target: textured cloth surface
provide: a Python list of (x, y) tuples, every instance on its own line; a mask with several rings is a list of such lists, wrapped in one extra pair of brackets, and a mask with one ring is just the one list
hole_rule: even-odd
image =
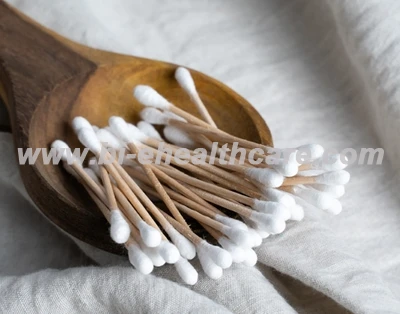
[(313, 209), (307, 210), (305, 221), (291, 224), (283, 235), (267, 239), (257, 251), (260, 261), (254, 269), (237, 265), (226, 271), (222, 280), (212, 281), (201, 274), (198, 285), (191, 287), (181, 285), (173, 267), (164, 267), (147, 276), (140, 275), (122, 258), (106, 254), (77, 241), (72, 241), (44, 219), (34, 208), (27, 197), (19, 177), (10, 134), (0, 134), (0, 313), (296, 313), (400, 313), (400, 219), (398, 175), (400, 160), (400, 7), (399, 0), (230, 0), (198, 1), (124, 0), (108, 1), (86, 0), (7, 0), (12, 4), (43, 24), (72, 39), (90, 46), (187, 65), (221, 80), (247, 98), (265, 118), (273, 133), (276, 147), (288, 147), (315, 142), (334, 149), (372, 147), (383, 147), (386, 155), (382, 166), (351, 166), (352, 179), (342, 200), (344, 207), (342, 215), (333, 218)]

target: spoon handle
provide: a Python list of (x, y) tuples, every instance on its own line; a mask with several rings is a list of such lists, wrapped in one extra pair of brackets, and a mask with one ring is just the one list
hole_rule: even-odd
[(2, 0), (0, 1), (0, 96), (6, 104), (12, 120), (25, 121), (29, 121), (40, 101), (59, 84), (75, 76), (92, 72), (96, 65), (72, 50), (63, 43), (62, 38), (54, 35), (11, 7)]

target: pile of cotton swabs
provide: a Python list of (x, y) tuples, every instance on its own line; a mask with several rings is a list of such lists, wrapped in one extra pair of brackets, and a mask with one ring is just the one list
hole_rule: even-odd
[[(331, 156), (330, 162), (323, 162), (324, 149), (319, 145), (308, 145), (297, 148), (288, 158), (271, 154), (270, 147), (236, 137), (218, 129), (200, 99), (189, 71), (180, 67), (176, 72), (176, 79), (198, 109), (204, 121), (178, 108), (148, 86), (137, 86), (134, 90), (134, 97), (146, 107), (141, 113), (142, 121), (135, 126), (118, 117), (110, 117), (108, 127), (99, 129), (81, 117), (74, 118), (72, 125), (81, 143), (96, 156), (88, 162), (90, 168), (85, 168), (77, 159), (67, 162), (71, 156), (67, 154), (69, 147), (63, 141), (55, 141), (52, 147), (62, 154), (65, 168), (81, 182), (110, 224), (110, 236), (116, 243), (124, 244), (128, 252), (130, 262), (137, 270), (145, 274), (151, 273), (154, 267), (160, 267), (166, 263), (175, 265), (177, 271), (184, 282), (192, 285), (197, 282), (198, 274), (194, 267), (188, 262), (197, 256), (205, 275), (216, 280), (234, 263), (243, 263), (251, 267), (257, 263), (257, 256), (253, 249), (261, 244), (264, 238), (282, 233), (288, 220), (301, 221), (304, 216), (303, 206), (314, 206), (333, 214), (341, 213), (341, 205), (338, 200), (344, 193), (344, 186), (349, 180), (350, 176), (339, 156)], [(253, 164), (248, 161), (242, 162), (231, 154), (235, 145), (248, 153), (256, 149), (253, 155), (268, 160), (269, 163)], [(201, 151), (204, 161), (181, 163), (170, 157), (169, 153), (176, 154), (182, 147), (192, 157)], [(149, 152), (147, 162), (140, 162), (136, 159), (128, 159), (128, 154), (139, 155), (142, 150)], [(299, 151), (309, 151), (309, 161), (300, 165), (296, 157)], [(186, 221), (189, 217), (201, 226), (201, 233), (193, 231)], [(210, 162), (213, 144), (218, 143), (215, 163)], [(166, 210), (155, 206), (154, 200), (163, 200)], [(164, 125), (163, 138), (153, 125)], [(111, 149), (119, 152), (118, 160), (110, 153)], [(157, 150), (162, 143), (167, 152)], [(203, 238), (204, 233), (208, 235), (209, 242)], [(97, 162), (104, 157), (108, 162)]]

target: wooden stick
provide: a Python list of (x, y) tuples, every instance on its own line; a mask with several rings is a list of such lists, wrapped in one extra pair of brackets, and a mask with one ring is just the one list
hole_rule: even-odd
[(198, 165), (186, 164), (182, 164), (178, 163), (172, 158), (168, 158), (168, 154), (159, 152), (158, 150), (146, 145), (142, 145), (145, 147), (151, 149), (153, 153), (160, 154), (161, 158), (164, 162), (169, 159), (172, 164), (180, 168), (184, 169), (193, 173), (209, 179), (222, 185), (228, 188), (245, 194), (256, 198), (261, 196), (258, 188), (252, 183), (242, 179), (238, 181), (238, 177), (230, 173), (212, 166), (208, 165), (205, 167), (201, 167)]
[(114, 210), (119, 209), (117, 203), (112, 185), (109, 175), (106, 169), (102, 166), (99, 167), (100, 175), (105, 189), (107, 200), (108, 198), (108, 206), (110, 210)]
[[(245, 173), (248, 168), (248, 166), (237, 164), (228, 164), (226, 165), (222, 164), (218, 158), (212, 161), (214, 162), (217, 161), (217, 164), (213, 165), (209, 164), (212, 156), (207, 155), (205, 160), (208, 164), (200, 165), (196, 165), (199, 167), (204, 168), (207, 170), (216, 172), (222, 177), (232, 178), (230, 179), (237, 181), (237, 178), (235, 178), (229, 173), (220, 169), (216, 168), (217, 167), (224, 168), (233, 171), (241, 173)], [(171, 144), (159, 141), (158, 139), (149, 138), (143, 143), (153, 148), (158, 148), (162, 142), (165, 146), (165, 147), (171, 149), (171, 152), (176, 155), (176, 154), (181, 147)], [(254, 188), (255, 187), (250, 185), (250, 182), (246, 181), (241, 182), (242, 185)], [(195, 151), (187, 149), (191, 157), (195, 156)], [(250, 167), (254, 167), (251, 164)], [(234, 159), (238, 162), (240, 161)], [(223, 159), (226, 160), (226, 157)]]
[[(181, 223), (185, 225), (187, 225), (186, 221), (185, 220), (168, 195), (160, 182), (157, 178), (153, 171), (154, 168), (150, 165), (144, 164), (139, 163), (142, 168), (148, 177), (154, 187), (160, 195), (161, 198), (174, 217)], [(139, 150), (134, 143), (128, 143), (127, 145), (131, 152), (135, 154), (136, 154), (137, 157), (139, 153)]]
[[(114, 178), (118, 177), (117, 183), (121, 179), (124, 184), (128, 186), (128, 190), (124, 192), (123, 190), (122, 190), (129, 200), (132, 196), (136, 194), (155, 218), (161, 225), (164, 230), (169, 229), (169, 224), (168, 222), (161, 213), (159, 209), (154, 204), (137, 184), (129, 175), (123, 168), (123, 167), (114, 160), (111, 168), (113, 172), (112, 175)], [(135, 193), (133, 195), (132, 191)]]
[(169, 111), (183, 118), (189, 122), (190, 123), (201, 126), (206, 128), (210, 128), (218, 130), (217, 128), (200, 119), (193, 115), (183, 110), (172, 104), (170, 105)]
[[(110, 221), (110, 212), (107, 207), (86, 185), (82, 183), (84, 187), (92, 199), (96, 204), (97, 206), (106, 218), (109, 223)], [(129, 220), (127, 220), (129, 225), (130, 225), (131, 234), (127, 242), (124, 244), (127, 249), (132, 242), (135, 242), (139, 244), (139, 241), (141, 241), (141, 237), (139, 232), (136, 228), (136, 227), (132, 225)]]
[(212, 206), (194, 193), (188, 188), (180, 184), (180, 183), (169, 176), (162, 171), (154, 167), (154, 171), (157, 176), (162, 181), (168, 185), (172, 188), (180, 192), (187, 197), (210, 209), (211, 208), (212, 210)]
[(309, 176), (305, 177), (301, 176), (294, 176), (296, 177), (286, 178), (285, 179), (282, 185), (283, 186), (289, 186), (307, 184), (312, 184), (317, 183), (316, 181), (316, 177), (314, 176)]
[[(163, 233), (158, 226), (151, 216), (148, 213), (144, 207), (137, 198), (137, 202), (132, 206), (132, 205), (128, 200), (124, 194), (114, 185), (113, 187), (114, 189), (115, 194), (123, 209), (128, 218), (133, 222), (135, 226), (139, 226), (137, 225), (143, 220), (148, 224), (161, 232), (162, 236), (164, 234)], [(142, 214), (144, 216), (139, 215), (135, 208), (139, 208), (139, 211), (143, 213)], [(144, 214), (145, 211), (146, 214)]]
[(212, 118), (210, 114), (200, 97), (197, 91), (194, 93), (188, 93), (189, 96), (192, 101), (196, 106), (197, 109), (204, 120), (211, 126), (215, 128), (217, 128), (217, 126), (215, 122)]
[(80, 164), (75, 161), (70, 165), (70, 166), (81, 179), (87, 186), (103, 203), (108, 205), (108, 200), (105, 193), (98, 185), (84, 170), (81, 164)]
[(253, 211), (251, 208), (242, 205), (237, 203), (235, 203), (225, 199), (212, 194), (197, 188), (192, 187), (192, 191), (194, 192), (198, 195), (206, 200), (223, 207), (230, 210), (246, 218), (250, 218), (251, 215)]
[[(209, 203), (209, 207), (205, 207), (197, 202), (191, 200), (167, 187), (164, 187), (167, 192), (174, 201), (175, 205), (179, 202), (187, 205), (201, 213), (210, 217), (214, 218), (216, 214), (224, 216), (226, 215)], [(127, 170), (129, 174), (143, 182), (147, 185), (143, 185), (142, 188), (145, 192), (151, 195), (159, 198), (159, 194), (155, 190), (148, 185), (152, 185), (151, 184), (145, 174), (141, 173), (135, 169), (131, 168)]]
[(222, 231), (222, 229), (226, 226), (221, 223), (209, 217), (203, 215), (197, 212), (182, 204), (177, 205), (177, 207), (183, 212), (189, 216), (193, 218), (199, 222), (207, 225), (215, 229), (215, 230)]
[(253, 206), (254, 204), (254, 200), (242, 194), (237, 193), (218, 186), (214, 184), (210, 183), (191, 177), (184, 173), (170, 166), (163, 165), (162, 167), (160, 164), (159, 168), (171, 177), (177, 179), (190, 185), (204, 190), (227, 199), (233, 199), (237, 201), (246, 205)]
[(232, 135), (215, 128), (211, 129), (208, 127), (201, 126), (199, 125), (195, 125), (174, 119), (169, 119), (168, 124), (174, 126), (178, 127), (190, 133), (195, 134), (199, 134), (213, 136), (224, 142), (228, 143), (232, 143), (237, 142), (243, 147), (252, 148), (250, 149), (258, 148), (262, 149), (266, 154), (270, 148), (270, 147), (243, 139)]
[(208, 226), (205, 224), (201, 224), (204, 229), (215, 239), (218, 241), (220, 238), (225, 237), (223, 236), (225, 235), (220, 232), (214, 229), (209, 226)]

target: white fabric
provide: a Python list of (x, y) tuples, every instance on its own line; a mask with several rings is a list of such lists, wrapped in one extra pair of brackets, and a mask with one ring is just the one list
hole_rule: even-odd
[[(80, 248), (46, 221), (19, 193), (24, 194), (17, 173), (10, 136), (3, 133), (0, 138), (0, 313), (208, 313), (342, 313), (348, 311), (359, 313), (400, 313), (400, 215), (398, 190), (400, 111), (400, 2), (396, 0), (240, 0), (188, 1), (124, 0), (108, 1), (86, 0), (8, 0), (13, 4), (40, 22), (68, 37), (87, 45), (149, 58), (160, 59), (193, 67), (223, 81), (251, 101), (268, 122), (278, 147), (296, 146), (314, 141), (330, 148), (384, 147), (386, 153), (383, 166), (355, 166), (351, 168), (352, 179), (343, 198), (344, 211), (340, 216), (332, 217), (315, 210), (307, 210), (305, 221), (291, 224), (284, 235), (269, 238), (257, 251), (260, 262), (254, 269), (236, 265), (225, 272), (222, 280), (212, 281), (201, 274), (199, 283), (192, 288), (181, 285), (173, 267), (165, 267), (148, 276), (143, 276), (130, 267), (125, 260), (98, 251), (78, 242)], [(83, 251), (103, 266), (96, 268)]]

